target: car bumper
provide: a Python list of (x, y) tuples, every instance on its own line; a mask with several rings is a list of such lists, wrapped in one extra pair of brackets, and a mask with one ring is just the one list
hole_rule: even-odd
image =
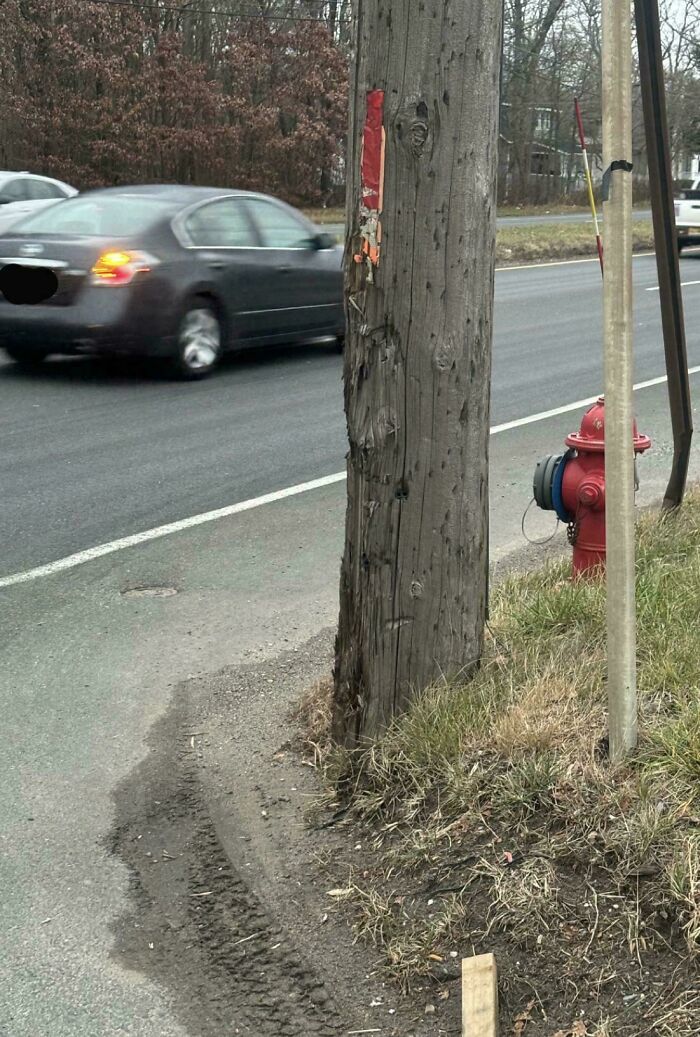
[(119, 354), (153, 356), (168, 356), (174, 348), (177, 319), (176, 308), (168, 290), (155, 291), (152, 285), (130, 285), (122, 287), (83, 286), (72, 305), (15, 305), (0, 299), (0, 346), (10, 346), (14, 349), (40, 350), (68, 354)]

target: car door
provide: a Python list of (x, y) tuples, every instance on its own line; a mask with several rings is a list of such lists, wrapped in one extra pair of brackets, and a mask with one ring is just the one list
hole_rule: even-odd
[(342, 323), (342, 280), (340, 254), (337, 249), (319, 248), (315, 228), (299, 214), (289, 207), (272, 199), (250, 197), (245, 200), (257, 229), (269, 274), (267, 302), (265, 320), (270, 329), (280, 336), (287, 334), (298, 336), (335, 333)]
[(195, 255), (199, 280), (213, 285), (225, 307), (231, 326), (233, 344), (244, 344), (258, 335), (257, 312), (266, 294), (266, 268), (260, 261), (261, 255), (260, 240), (248, 213), (240, 199), (228, 197), (202, 203), (187, 213), (181, 223), (185, 247)]

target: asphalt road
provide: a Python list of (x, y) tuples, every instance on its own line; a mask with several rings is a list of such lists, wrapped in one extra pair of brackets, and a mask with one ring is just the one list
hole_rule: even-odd
[[(0, 576), (28, 569), (105, 542), (339, 471), (343, 466), (345, 446), (340, 357), (325, 348), (262, 352), (231, 361), (210, 381), (178, 385), (129, 366), (115, 367), (84, 358), (50, 361), (39, 373), (25, 374), (9, 362), (0, 361), (0, 484), (2, 488), (2, 525), (0, 531)], [(492, 420), (496, 425), (596, 394), (602, 386), (600, 276), (595, 262), (503, 269), (497, 273)], [(634, 261), (636, 294), (635, 322), (636, 376), (638, 381), (664, 374), (657, 292), (645, 290), (657, 284), (653, 258), (641, 256)], [(684, 289), (690, 365), (700, 364), (700, 285)], [(685, 281), (700, 279), (700, 256), (689, 255), (681, 264)]]

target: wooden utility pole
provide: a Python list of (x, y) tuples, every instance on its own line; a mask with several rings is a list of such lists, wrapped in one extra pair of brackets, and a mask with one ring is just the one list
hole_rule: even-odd
[(631, 16), (629, 0), (602, 0), (603, 146), (605, 173), (603, 206), (605, 267), (604, 288), (606, 538), (607, 542), (608, 687), (610, 757), (616, 762), (637, 743), (635, 560), (632, 315), (632, 197)]
[(438, 680), (468, 675), (480, 661), (487, 604), (488, 554), (488, 455), (501, 20), (502, 0), (423, 0), (356, 0), (348, 165), (346, 288), (348, 322), (344, 376), (349, 445), (346, 541), (341, 575), (339, 628), (336, 652), (334, 734), (351, 747), (378, 736), (415, 693)]

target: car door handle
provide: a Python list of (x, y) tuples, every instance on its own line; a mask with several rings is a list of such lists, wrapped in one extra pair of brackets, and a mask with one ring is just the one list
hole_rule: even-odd
[(220, 270), (224, 269), (225, 265), (224, 261), (220, 260), (213, 260), (208, 262), (209, 267), (214, 270)]
[(290, 272), (292, 268), (288, 265), (284, 265), (277, 268), (278, 272), (282, 274), (286, 274)]

